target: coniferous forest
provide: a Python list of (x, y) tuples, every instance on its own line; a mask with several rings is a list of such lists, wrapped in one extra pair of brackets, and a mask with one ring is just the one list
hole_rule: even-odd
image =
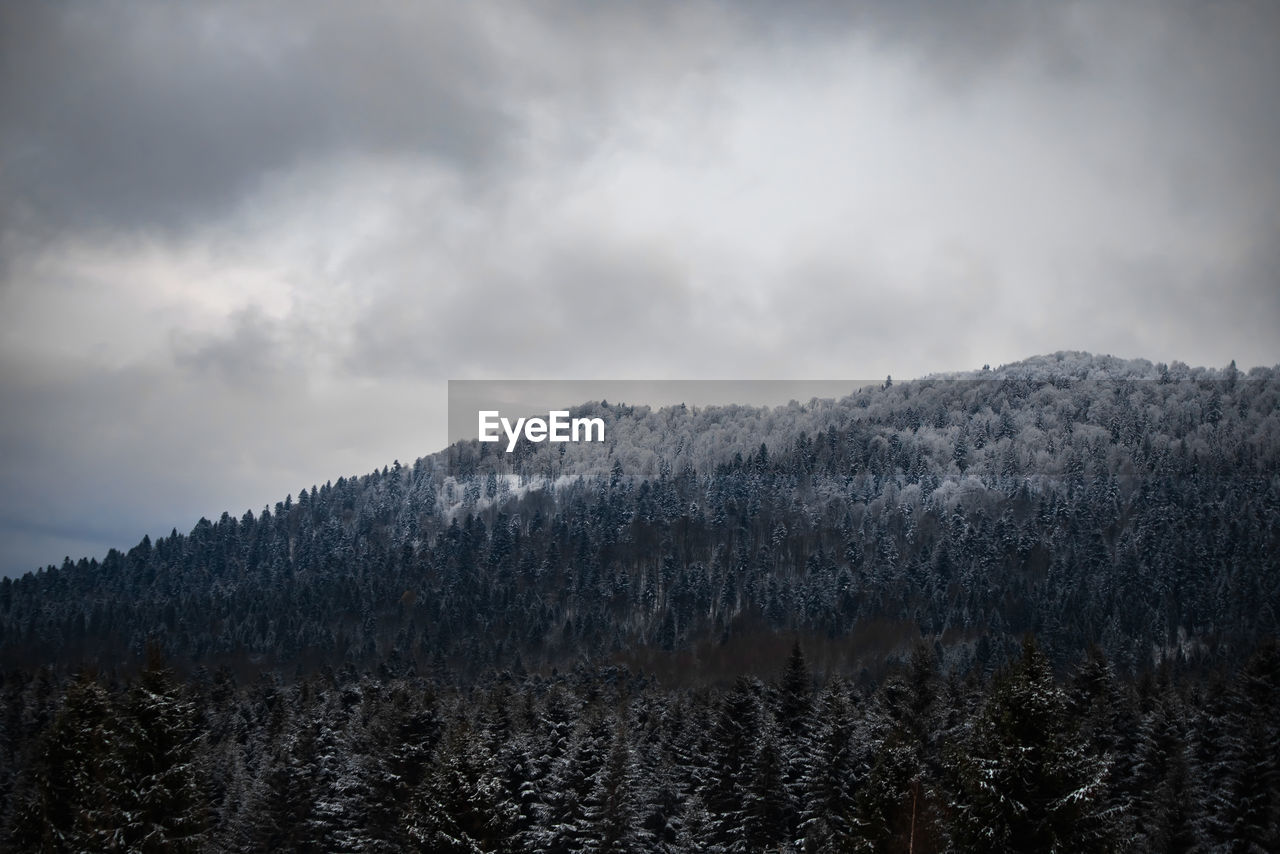
[(605, 445), (526, 445), (510, 456), (474, 441), (373, 473), (310, 486), (261, 511), (199, 520), (191, 530), (0, 582), (0, 800), (7, 851), (1280, 851), (1280, 378), (1275, 369), (1203, 369), (1061, 352), (990, 370), (865, 387), (844, 398), (778, 407), (650, 408), (600, 400), (577, 408), (608, 423)]

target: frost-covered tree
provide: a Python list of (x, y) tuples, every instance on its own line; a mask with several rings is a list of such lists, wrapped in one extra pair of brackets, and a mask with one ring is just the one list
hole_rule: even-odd
[(512, 833), (518, 816), (518, 811), (502, 784), (497, 764), (480, 736), (464, 720), (455, 722), (444, 738), (431, 769), (415, 794), (406, 821), (408, 835), (418, 851), (446, 854), (457, 853), (517, 851)]
[(128, 850), (143, 852), (197, 851), (202, 847), (207, 823), (206, 807), (199, 784), (200, 763), (203, 735), (197, 725), (196, 711), (185, 689), (165, 663), (157, 647), (151, 647), (148, 663), (130, 693), (121, 715), (115, 759), (120, 783), (121, 845)]
[(609, 747), (609, 753), (597, 775), (594, 786), (584, 805), (581, 850), (603, 854), (638, 854), (652, 850), (652, 837), (642, 823), (642, 807), (652, 799), (652, 793), (645, 789), (638, 774), (625, 726), (620, 720)]
[(955, 816), (954, 834), (959, 845), (969, 850), (996, 850), (1012, 852), (1078, 852), (1106, 850), (1111, 843), (1109, 821), (1103, 806), (1108, 763), (1105, 757), (1093, 755), (1068, 714), (1066, 695), (1055, 683), (1046, 659), (1029, 637), (1024, 643), (1021, 660), (996, 686), (980, 717), (975, 722), (957, 768), (959, 790), (952, 806)]
[(1241, 673), (1230, 698), (1225, 743), (1216, 761), (1222, 765), (1217, 774), (1221, 787), (1215, 792), (1214, 821), (1221, 842), (1228, 850), (1249, 852), (1277, 850), (1280, 846), (1280, 651), (1272, 641), (1261, 646)]
[(820, 699), (814, 730), (806, 760), (800, 830), (800, 837), (805, 852), (850, 851), (859, 837), (856, 831), (855, 800), (860, 780), (854, 744), (856, 722), (846, 688), (839, 683), (828, 687)]
[(120, 722), (108, 694), (91, 673), (83, 672), (67, 689), (62, 707), (49, 730), (40, 739), (25, 782), (25, 795), (17, 805), (11, 845), (27, 851), (70, 851), (111, 850), (115, 845), (115, 832), (123, 820), (116, 802), (121, 785), (112, 756)]

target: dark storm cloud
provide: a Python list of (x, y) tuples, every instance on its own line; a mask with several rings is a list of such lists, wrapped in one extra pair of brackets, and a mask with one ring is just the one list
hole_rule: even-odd
[(462, 170), (489, 165), (500, 155), (507, 125), (501, 101), (493, 96), (495, 67), (490, 46), (460, 5), (301, 3), (284, 4), (54, 3), (20, 0), (0, 7), (0, 54), (4, 62), (0, 106), (0, 178), (8, 222), (52, 229), (84, 227), (161, 229), (221, 214), (273, 170), (285, 170), (308, 157), (350, 152), (370, 156), (404, 151), (439, 158)]
[(510, 112), (526, 96), (584, 109), (582, 133), (606, 119), (617, 89), (649, 78), (667, 82), (715, 68), (718, 60), (742, 47), (858, 36), (900, 51), (950, 85), (1008, 72), (1013, 59), (1027, 60), (1049, 76), (1106, 76), (1123, 57), (1159, 50), (1144, 72), (1158, 99), (1129, 107), (1148, 111), (1191, 100), (1221, 121), (1242, 125), (1233, 138), (1256, 159), (1275, 149), (1279, 119), (1270, 105), (1279, 65), (1267, 34), (1280, 31), (1280, 12), (1274, 3), (1140, 4), (1103, 13), (1098, 3), (900, 2), (757, 4), (702, 3), (645, 5), (553, 3), (538, 7), (491, 7), (488, 15), (467, 4), (313, 3), (168, 4), (157, 2), (52, 3), (18, 0), (0, 8), (0, 152), (5, 226), (156, 228), (192, 223), (226, 210), (265, 177), (306, 159), (347, 152), (370, 156), (404, 153), (435, 157), (458, 169), (500, 168), (527, 132)]

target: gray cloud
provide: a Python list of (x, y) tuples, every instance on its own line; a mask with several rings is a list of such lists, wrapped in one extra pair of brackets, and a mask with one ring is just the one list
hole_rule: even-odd
[(491, 165), (506, 145), (507, 121), (496, 87), (493, 48), (458, 4), (442, 4), (419, 8), (393, 4), (286, 4), (46, 3), (21, 1), (5, 5), (0, 48), (6, 63), (0, 106), (0, 155), (7, 164), (3, 186), (18, 215), (48, 227), (150, 228), (198, 224), (201, 218), (225, 212), (273, 171), (285, 170), (307, 158), (352, 152), (375, 156), (405, 151), (442, 159), (463, 170)]
[(604, 236), (594, 235), (577, 245), (551, 245), (520, 269), (487, 268), (482, 262), (460, 273), (465, 284), (444, 300), (430, 287), (388, 289), (356, 324), (346, 367), (359, 376), (392, 376), (426, 372), (437, 376), (445, 365), (456, 374), (503, 376), (545, 376), (560, 372), (619, 376), (627, 372), (676, 371), (679, 361), (694, 357), (703, 340), (692, 313), (697, 297), (689, 292), (688, 272), (658, 248), (604, 243)]
[(279, 323), (266, 317), (254, 307), (236, 311), (231, 319), (231, 330), (222, 334), (174, 336), (172, 343), (174, 364), (193, 378), (235, 386), (261, 388), (281, 383), (296, 382), (300, 374), (296, 353), (285, 346)]
[(444, 436), (444, 380), (486, 377), (899, 377), (1003, 362), (1063, 348), (1204, 364), (1270, 364), (1280, 359), (1280, 114), (1272, 107), (1280, 70), (1280, 6), (1250, 2), (920, 2), (427, 4), (70, 2), (0, 3), (0, 411), (0, 573), (133, 542), (208, 515), (270, 503), (305, 485), (436, 450)]
[(491, 7), (489, 12), (458, 4), (168, 4), (156, 2), (52, 3), (17, 0), (0, 11), (0, 53), (6, 58), (0, 100), (5, 224), (157, 228), (225, 212), (266, 178), (306, 160), (350, 153), (376, 157), (403, 154), (438, 158), (456, 169), (505, 169), (532, 132), (520, 110), (541, 101), (577, 127), (561, 128), (566, 144), (590, 145), (617, 116), (621, 94), (648, 85), (659, 99), (674, 85), (705, 85), (744, 49), (769, 62), (772, 51), (856, 37), (907, 57), (945, 86), (971, 85), (1029, 69), (1049, 80), (1085, 85), (1119, 84), (1124, 109), (1144, 113), (1156, 132), (1185, 118), (1220, 123), (1221, 166), (1238, 169), (1240, 153), (1271, 163), (1280, 134), (1280, 120), (1270, 105), (1280, 67), (1268, 35), (1280, 29), (1280, 10), (1266, 3), (1065, 4), (880, 2), (741, 5), (714, 2), (633, 7), (613, 4), (548, 4), (535, 17), (522, 6)]

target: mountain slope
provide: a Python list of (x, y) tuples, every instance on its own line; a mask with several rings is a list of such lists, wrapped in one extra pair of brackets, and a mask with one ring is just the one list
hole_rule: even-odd
[(510, 462), (474, 442), (361, 477), (310, 488), (262, 513), (200, 521), (191, 532), (0, 583), (0, 655), (7, 666), (88, 661), (104, 667), (137, 657), (152, 638), (179, 661), (286, 667), (386, 663), (478, 673), (488, 668), (562, 666), (585, 656), (636, 660), (661, 671), (736, 669), (758, 646), (782, 646), (797, 633), (819, 639), (820, 663), (836, 669), (865, 666), (925, 635), (958, 667), (1005, 657), (1024, 631), (1035, 631), (1050, 650), (1072, 654), (1097, 641), (1122, 668), (1146, 668), (1168, 654), (1192, 661), (1236, 659), (1276, 630), (1280, 389), (1275, 370), (1206, 370), (1060, 353), (984, 372), (889, 384), (844, 398), (776, 409), (585, 406), (609, 419), (609, 446), (578, 446), (558, 457), (544, 444)]
[(995, 370), (868, 388), (847, 398), (772, 409), (584, 405), (609, 421), (610, 446), (496, 457), (473, 442), (372, 474), (308, 489), (259, 514), (200, 521), (192, 531), (0, 584), (0, 850), (452, 851), (961, 850), (1276, 850), (1280, 811), (1280, 655), (1277, 651), (1279, 386), (1275, 370), (1212, 371), (1059, 353)]

